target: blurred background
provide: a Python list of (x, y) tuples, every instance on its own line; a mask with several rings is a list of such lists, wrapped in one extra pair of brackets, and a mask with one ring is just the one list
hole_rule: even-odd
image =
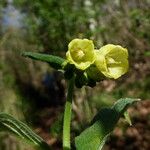
[[(105, 80), (97, 85), (94, 89), (87, 87), (81, 89), (76, 89), (74, 96), (72, 124), (72, 137), (77, 136), (88, 124), (98, 110), (102, 107), (112, 105), (118, 99), (122, 97), (130, 97), (139, 98), (143, 101), (129, 109), (133, 126), (129, 126), (125, 120), (121, 119), (103, 150), (150, 150), (150, 0), (58, 0), (36, 0), (31, 1), (27, 0), (0, 0), (0, 112), (5, 112), (10, 114), (28, 124), (35, 132), (41, 136), (52, 146), (54, 150), (61, 150), (62, 123), (65, 99), (66, 87), (66, 83), (62, 74), (52, 69), (48, 64), (28, 59), (21, 56), (21, 52), (26, 51), (40, 52), (65, 57), (68, 43), (74, 38), (85, 38), (92, 39), (97, 48), (109, 43), (121, 45), (129, 49), (129, 55), (130, 67), (129, 72), (118, 80)], [(0, 150), (35, 150), (21, 141), (7, 133), (0, 132)]]

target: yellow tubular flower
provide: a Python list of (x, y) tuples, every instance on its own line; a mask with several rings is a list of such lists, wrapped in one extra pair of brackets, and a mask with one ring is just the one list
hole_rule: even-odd
[(94, 63), (95, 59), (94, 45), (92, 40), (84, 39), (75, 39), (71, 41), (68, 46), (68, 50), (66, 54), (67, 59), (70, 64), (74, 64), (76, 67), (77, 68), (81, 70), (85, 70), (87, 68), (92, 64)]
[(99, 70), (100, 71), (106, 76), (106, 77), (111, 78), (117, 79), (118, 78), (127, 72), (128, 70), (129, 63), (128, 62), (128, 53), (127, 49), (120, 46), (118, 45), (108, 44), (104, 46), (103, 47), (96, 51), (96, 59), (95, 64)]

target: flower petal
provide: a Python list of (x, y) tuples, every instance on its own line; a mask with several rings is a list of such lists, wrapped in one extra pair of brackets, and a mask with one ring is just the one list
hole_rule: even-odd
[(120, 46), (118, 45), (108, 44), (104, 46), (97, 52), (96, 53), (97, 55), (95, 63), (97, 67), (106, 77), (111, 78), (117, 79), (118, 78), (127, 72), (129, 64), (128, 63), (128, 53), (127, 49)]
[(81, 70), (85, 70), (87, 68), (92, 64), (94, 63), (95, 59), (94, 46), (93, 41), (86, 39), (75, 39), (71, 41), (68, 46), (68, 50), (66, 54), (66, 57), (68, 61), (70, 64), (74, 64), (76, 67), (77, 68)]

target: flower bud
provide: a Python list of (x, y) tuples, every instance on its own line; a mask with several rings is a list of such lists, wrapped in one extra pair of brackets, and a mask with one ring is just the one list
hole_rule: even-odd
[(106, 77), (111, 78), (117, 79), (118, 78), (124, 74), (128, 71), (128, 65), (129, 67), (128, 60), (128, 53), (127, 49), (120, 46), (118, 45), (108, 44), (104, 46), (103, 47), (96, 51), (96, 59), (95, 64), (99, 70), (99, 71), (103, 73)]
[(84, 70), (90, 66), (90, 65), (94, 63), (95, 59), (95, 57), (94, 46), (93, 41), (86, 39), (75, 39), (71, 41), (68, 46), (68, 50), (66, 54), (67, 59), (70, 64), (74, 64), (77, 69)]

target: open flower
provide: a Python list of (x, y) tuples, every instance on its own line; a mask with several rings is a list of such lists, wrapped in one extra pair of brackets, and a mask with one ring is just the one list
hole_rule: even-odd
[(66, 54), (67, 60), (68, 60), (70, 64), (74, 64), (76, 68), (81, 69), (79, 70), (84, 70), (90, 66), (90, 65), (94, 63), (95, 59), (94, 45), (92, 40), (84, 39), (75, 39), (71, 41), (68, 46), (68, 50)]
[(128, 65), (129, 67), (128, 60), (128, 53), (127, 49), (120, 46), (118, 45), (108, 44), (100, 48), (100, 50), (97, 50), (96, 53), (96, 59), (95, 64), (99, 70), (100, 71), (107, 77), (116, 79), (120, 77), (121, 75), (125, 74), (128, 70)]

